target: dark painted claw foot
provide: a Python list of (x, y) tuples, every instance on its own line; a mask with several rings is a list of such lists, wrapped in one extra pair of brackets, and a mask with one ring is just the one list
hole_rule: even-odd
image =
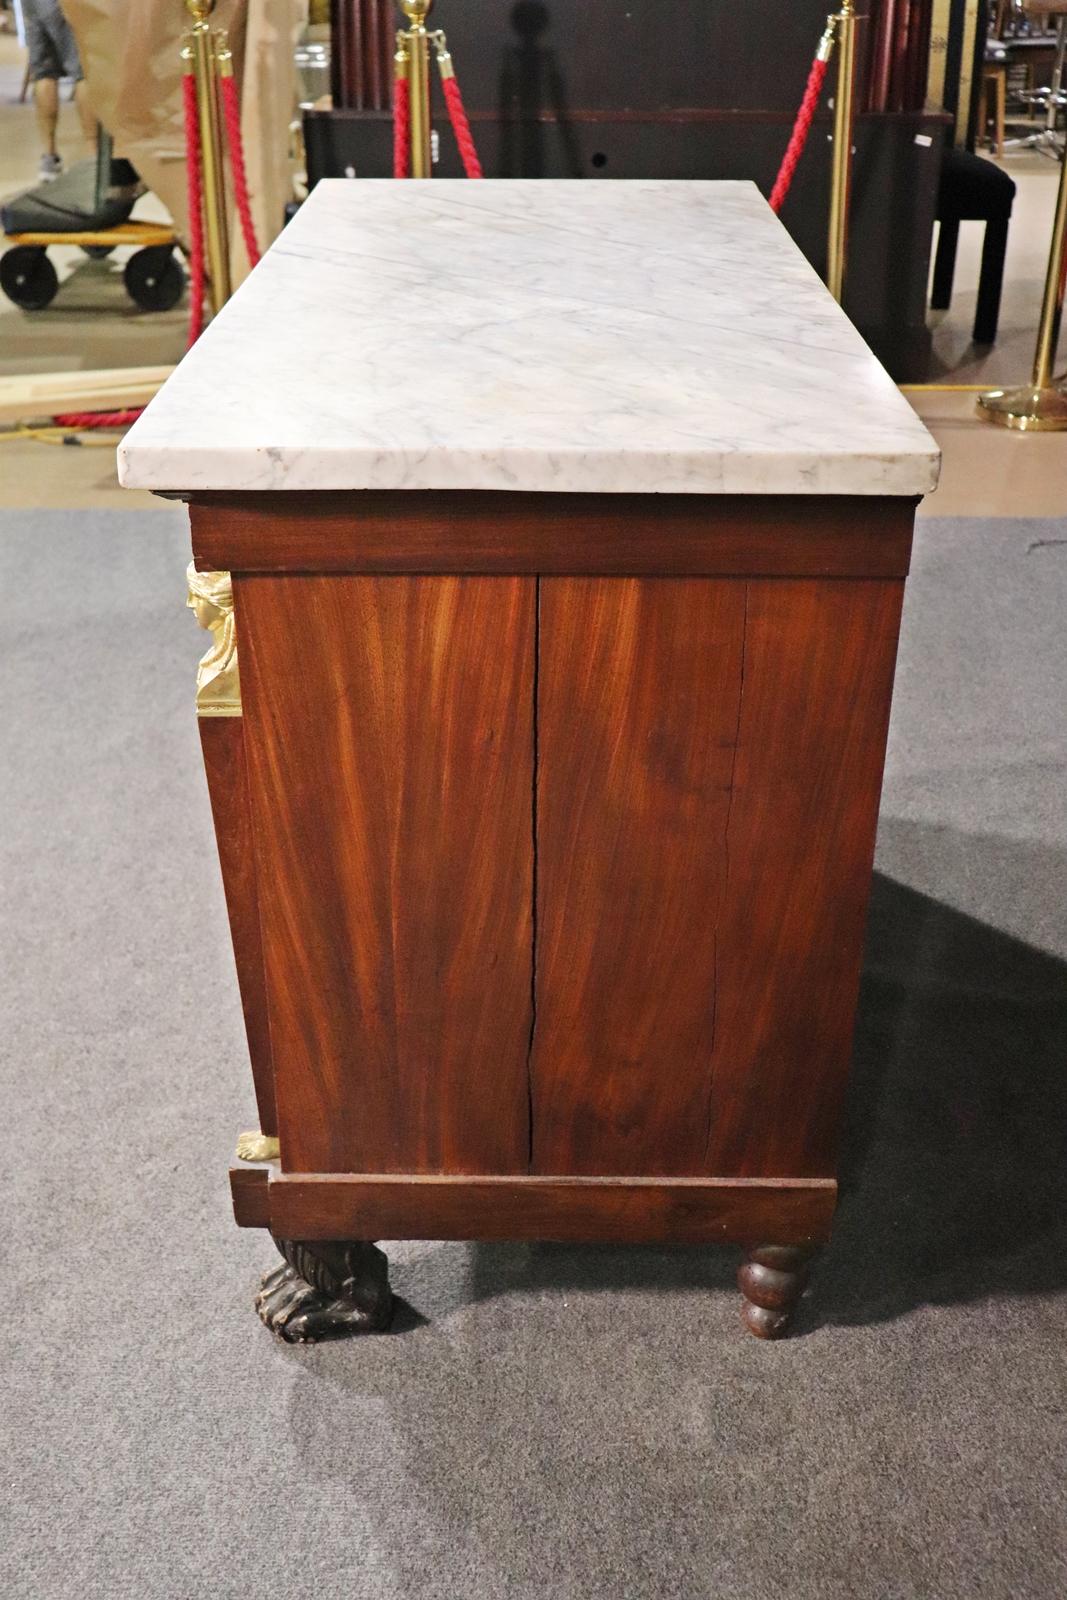
[(807, 1282), (811, 1264), (810, 1252), (793, 1246), (762, 1246), (748, 1251), (738, 1274), (738, 1285), (742, 1294), (742, 1317), (750, 1332), (762, 1339), (777, 1339), (787, 1334), (796, 1305)]
[(387, 1257), (374, 1244), (363, 1241), (296, 1241), (274, 1239), (285, 1263), (264, 1274), (255, 1307), (263, 1323), (286, 1342), (310, 1342), (361, 1332), (379, 1331), (388, 1325), (394, 1304), (389, 1286)]

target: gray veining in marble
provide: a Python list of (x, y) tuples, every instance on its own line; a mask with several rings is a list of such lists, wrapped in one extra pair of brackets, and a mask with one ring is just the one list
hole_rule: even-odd
[(429, 180), (322, 182), (126, 437), (119, 451), (120, 479), (126, 485), (166, 490), (475, 489), (551, 491), (914, 495), (935, 487), (938, 447), (751, 184), (734, 182)]

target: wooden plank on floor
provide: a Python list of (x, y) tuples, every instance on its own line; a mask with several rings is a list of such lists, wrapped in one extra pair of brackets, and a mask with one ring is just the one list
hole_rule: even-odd
[(29, 374), (0, 377), (0, 424), (27, 422), (69, 411), (132, 409), (147, 404), (174, 370), (174, 366), (159, 366)]

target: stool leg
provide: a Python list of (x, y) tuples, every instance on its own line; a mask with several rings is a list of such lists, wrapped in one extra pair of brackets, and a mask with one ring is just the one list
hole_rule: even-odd
[(991, 219), (987, 224), (984, 238), (975, 317), (972, 334), (974, 344), (989, 345), (995, 342), (997, 331), (1008, 231), (1008, 216)]
[(951, 303), (959, 230), (959, 219), (942, 219), (939, 228), (939, 234), (935, 261), (931, 299), (931, 309), (947, 310)]
[(988, 79), (983, 76), (980, 87), (976, 123), (976, 144), (984, 143), (987, 135), (988, 113), (988, 99), (987, 95)]

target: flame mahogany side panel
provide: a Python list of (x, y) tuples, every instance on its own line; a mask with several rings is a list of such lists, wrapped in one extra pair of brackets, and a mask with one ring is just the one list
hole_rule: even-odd
[(246, 740), (260, 871), (260, 900), (283, 1167), (290, 1171), (525, 1172), (528, 1165), (529, 1123), (527, 1060), (531, 1015), (533, 709), (535, 581), (517, 577), (235, 577)]
[(199, 717), (198, 724), (226, 903), (261, 1129), (267, 1135), (277, 1135), (277, 1116), (260, 921), (258, 888), (244, 742), (243, 717)]
[(716, 1238), (793, 1248), (827, 1236), (833, 1203), (837, 1126), (848, 1073), (901, 602), (915, 508), (912, 500), (755, 497), (506, 496), (451, 493), (199, 497), (192, 514), (196, 563), (233, 571), (244, 708), (241, 751), (210, 730), (205, 748), (221, 844), (227, 786), (247, 785), (254, 868), (226, 882), (236, 943), (261, 937), (265, 997), (246, 996), (250, 1035), (269, 1041), (283, 1168), (237, 1184), (239, 1218), (294, 1238), (356, 1237), (356, 1226), (399, 1237)]

